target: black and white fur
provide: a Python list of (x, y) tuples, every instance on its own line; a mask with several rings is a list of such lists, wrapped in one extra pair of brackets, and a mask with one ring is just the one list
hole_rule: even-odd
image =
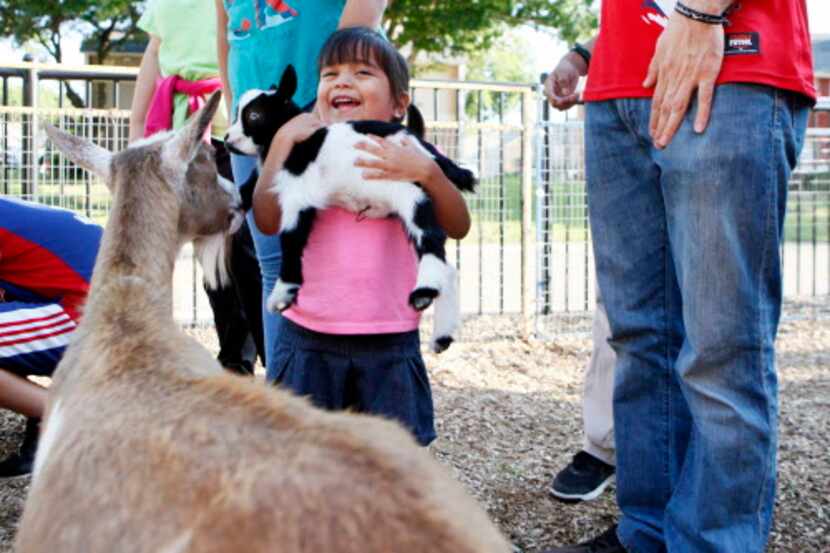
[[(445, 250), (446, 234), (437, 221), (431, 199), (418, 183), (397, 181), (365, 181), (362, 176), (362, 169), (353, 165), (358, 157), (372, 157), (366, 152), (355, 149), (355, 145), (366, 140), (366, 134), (377, 135), (399, 143), (411, 139), (436, 161), (450, 181), (461, 190), (472, 191), (476, 182), (472, 172), (458, 166), (422, 139), (424, 121), (414, 107), (409, 111), (410, 130), (401, 124), (377, 121), (356, 121), (334, 124), (320, 129), (304, 141), (295, 145), (275, 179), (282, 213), (280, 235), (282, 250), (282, 264), (280, 277), (267, 301), (267, 308), (273, 312), (285, 310), (294, 302), (303, 281), (301, 259), (318, 209), (338, 205), (369, 219), (398, 215), (415, 247), (419, 260), (417, 280), (408, 301), (415, 310), (424, 310), (436, 297), (435, 322), (431, 348), (438, 353), (450, 345), (461, 318), (455, 269), (446, 262)], [(226, 136), (226, 144), (231, 151), (250, 155), (257, 154), (263, 160), (278, 129), (302, 110), (291, 100), (296, 88), (296, 75), (292, 66), (288, 66), (278, 86), (266, 91), (250, 90), (240, 98), (236, 120)], [(250, 195), (253, 182), (248, 182), (242, 196)]]

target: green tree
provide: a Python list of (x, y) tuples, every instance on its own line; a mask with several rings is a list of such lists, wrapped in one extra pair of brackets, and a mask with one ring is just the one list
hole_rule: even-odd
[[(500, 34), (502, 38), (486, 50), (477, 51), (468, 55), (466, 79), (472, 81), (491, 81), (515, 83), (531, 83), (536, 81), (532, 68), (528, 62), (527, 54), (532, 46), (528, 40), (517, 30), (502, 28)], [(519, 99), (517, 94), (491, 92), (483, 92), (479, 95), (466, 95), (465, 110), (470, 118), (476, 118), (480, 103), (482, 119), (489, 120), (498, 117), (499, 112), (506, 113), (517, 106)]]
[[(0, 0), (0, 36), (12, 37), (17, 44), (22, 45), (30, 41), (39, 44), (57, 62), (63, 62), (62, 37), (66, 31), (77, 30), (89, 39), (94, 46), (99, 63), (105, 61), (108, 55), (121, 45), (139, 38), (142, 34), (137, 25), (144, 3), (131, 0)], [(74, 106), (81, 107), (84, 100), (65, 82), (68, 97)]]
[(390, 39), (400, 48), (407, 47), (411, 48), (410, 61), (420, 52), (444, 53), (453, 55), (468, 54), (489, 49), (494, 42), (501, 37), (505, 28), (528, 24), (556, 30), (561, 38), (568, 42), (590, 34), (597, 24), (596, 14), (591, 10), (591, 0), (394, 0), (387, 9), (384, 20), (384, 28)]

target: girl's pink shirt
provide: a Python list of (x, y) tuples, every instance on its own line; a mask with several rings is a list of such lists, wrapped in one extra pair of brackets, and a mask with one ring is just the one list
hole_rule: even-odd
[(376, 334), (412, 331), (418, 328), (420, 314), (408, 305), (408, 297), (415, 285), (417, 274), (417, 257), (400, 220), (396, 218), (358, 220), (358, 215), (340, 208), (330, 208), (318, 211), (302, 260), (304, 281), (295, 304), (284, 312), (284, 316), (300, 326), (322, 333), (335, 334)]

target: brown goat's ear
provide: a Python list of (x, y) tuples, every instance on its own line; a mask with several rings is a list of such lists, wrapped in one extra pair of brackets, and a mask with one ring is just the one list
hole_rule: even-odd
[(51, 125), (47, 124), (45, 128), (47, 134), (55, 146), (72, 161), (101, 178), (111, 189), (110, 174), (110, 166), (112, 158), (111, 152), (88, 141), (65, 132)]
[(194, 158), (198, 150), (200, 143), (208, 128), (219, 106), (221, 98), (221, 91), (216, 91), (211, 96), (205, 106), (191, 117), (187, 124), (176, 133), (173, 138), (165, 146), (166, 153), (170, 153), (174, 159), (189, 164)]

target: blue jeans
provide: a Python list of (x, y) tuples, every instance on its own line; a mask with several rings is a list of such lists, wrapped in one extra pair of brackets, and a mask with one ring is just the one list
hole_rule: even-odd
[[(265, 235), (256, 227), (252, 211), (247, 214), (247, 220), (253, 239), (262, 277), (262, 287), (265, 357), (266, 355), (266, 370), (272, 370), (274, 366), (276, 342), (280, 316), (266, 311), (265, 303), (272, 290), (279, 276), (281, 263), (281, 248), (278, 236)], [(244, 156), (231, 154), (231, 164), (235, 182), (238, 186), (242, 185), (256, 168), (256, 158), (252, 156)]]
[(648, 129), (651, 101), (643, 98), (589, 103), (586, 122), (586, 160), (590, 216), (598, 276), (609, 318), (612, 345), (617, 354), (614, 394), (614, 415), (617, 450), (617, 497), (622, 513), (617, 535), (629, 552), (762, 552), (768, 537), (775, 495), (778, 403), (774, 344), (781, 308), (780, 255), (788, 180), (803, 143), (808, 110), (803, 98), (776, 89), (750, 85), (724, 85), (717, 88), (709, 126), (703, 134), (693, 133), (694, 105), (668, 148), (660, 152), (651, 145)]

